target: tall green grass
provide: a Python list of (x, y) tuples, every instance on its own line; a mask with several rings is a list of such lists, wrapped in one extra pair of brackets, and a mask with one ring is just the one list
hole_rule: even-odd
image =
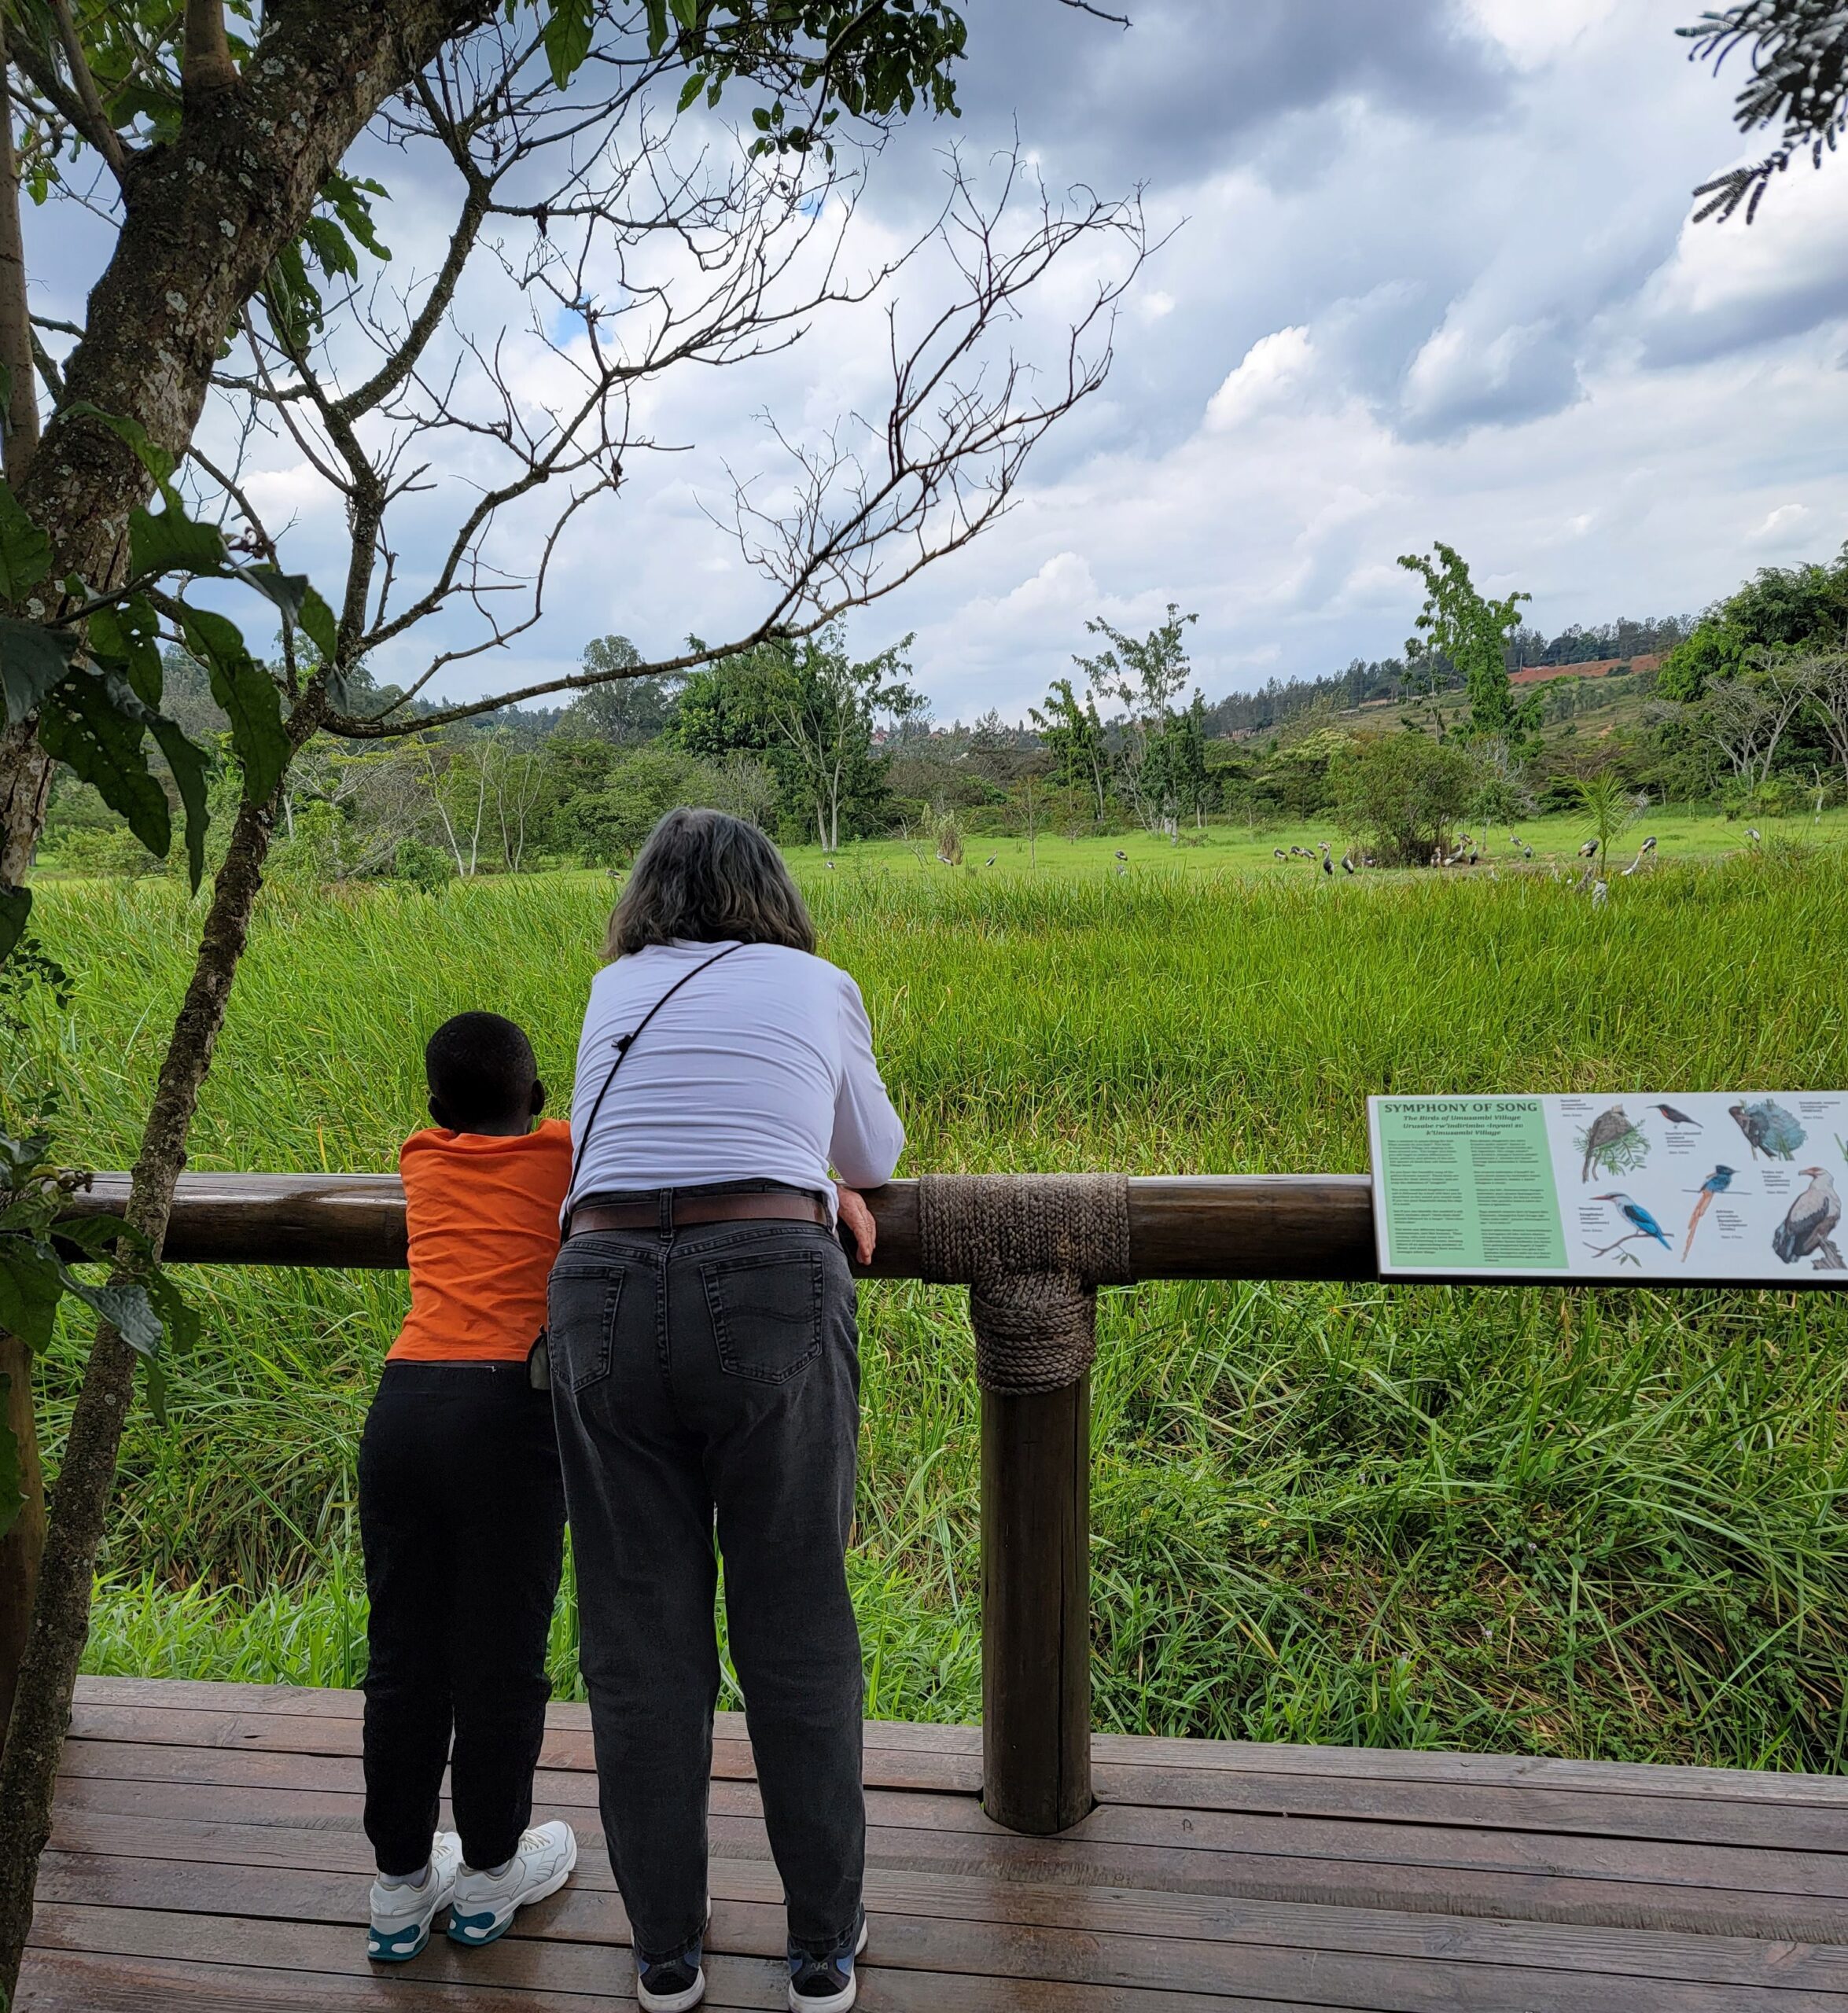
[[(1841, 1514), (1848, 1301), (1818, 1295), (1449, 1290), (1158, 1284), (1106, 1295), (1095, 1386), (1093, 1581), (1099, 1717), (1116, 1728), (1837, 1768), (1848, 1760), (1848, 1538)], [(910, 1169), (1123, 1167), (1135, 1172), (1360, 1168), (1370, 1091), (1833, 1086), (1842, 1079), (1848, 885), (1839, 855), (1792, 853), (1639, 876), (1600, 911), (1549, 879), (1256, 882), (1213, 874), (937, 878), (828, 870), (810, 877), (826, 951), (859, 977), (911, 1135)], [(174, 1378), (168, 1424), (134, 1422), (90, 1654), (93, 1668), (350, 1683), (363, 1661), (363, 1607), (353, 1533), (353, 1455), (370, 1385), (404, 1304), (395, 1276), (230, 1270), (193, 1274), (208, 1338)], [(601, 877), (558, 875), (448, 891), (267, 896), (195, 1133), (195, 1166), (383, 1168), (421, 1115), (420, 1035), (452, 1010), (488, 1006), (524, 1021), (561, 1097), (609, 889)], [(977, 1709), (977, 1412), (965, 1317), (955, 1294), (903, 1283), (863, 1294), (866, 1419), (853, 1571), (874, 1710), (896, 1717), (973, 1718)], [(166, 886), (47, 890), (43, 933), (79, 981), (72, 1013), (38, 1029), (65, 1073), (71, 1146), (95, 1165), (123, 1164), (189, 961), (198, 915)], [(55, 1441), (79, 1356), (64, 1338), (46, 1366)], [(569, 1588), (553, 1643), (555, 1676), (575, 1682)]]

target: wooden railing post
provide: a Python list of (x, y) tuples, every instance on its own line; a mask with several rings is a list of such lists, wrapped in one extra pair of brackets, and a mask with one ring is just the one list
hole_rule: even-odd
[(1089, 1548), (1089, 1375), (1060, 1389), (1027, 1396), (985, 1393), (981, 1397), (981, 1536), (984, 1810), (995, 1821), (1018, 1832), (1045, 1835), (1069, 1829), (1091, 1809)]

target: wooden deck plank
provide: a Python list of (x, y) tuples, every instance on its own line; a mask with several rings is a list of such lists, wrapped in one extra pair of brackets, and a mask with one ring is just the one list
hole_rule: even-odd
[[(1171, 1993), (1237, 2000), (1240, 1996), (1415, 2013), (1584, 2013), (1592, 2007), (1633, 2013), (1637, 1982), (1610, 1974), (1559, 1971), (1496, 1961), (1470, 1963), (1243, 1943), (1233, 1953), (1213, 1944), (938, 1922), (886, 1918), (864, 1962), (866, 2007), (893, 2003), (906, 1981), (930, 1980), (931, 2007), (944, 2004), (941, 1980), (959, 1977), (977, 1991), (968, 2005), (1006, 2005), (1010, 1986), (1029, 1982), (1138, 1994), (1143, 2006), (1172, 2013)], [(94, 1911), (109, 1919), (101, 1934), (121, 1948), (112, 1954), (245, 1965), (260, 1952), (267, 1967), (340, 1974), (366, 1967), (358, 1926), (113, 1907)], [(482, 1951), (460, 1951), (439, 1937), (410, 1970), (445, 1982), (576, 1993), (633, 1993), (632, 1972), (626, 1946), (514, 1934)], [(1655, 1978), (1648, 1983), (1650, 2013), (1842, 2013), (1842, 1995), (1800, 1987), (1777, 1990)], [(743, 1966), (752, 1979), (781, 1972), (779, 1911), (742, 1911), (732, 1948), (716, 1942), (711, 1975)], [(554, 1910), (563, 1895), (528, 1912), (536, 1918)]]
[[(1095, 1770), (1099, 1801), (1251, 1813), (1452, 1824), (1766, 1847), (1791, 1846), (1848, 1853), (1848, 1811), (1802, 1801), (1629, 1793), (1618, 1796), (1549, 1783), (1504, 1784), (1282, 1775), (1224, 1768), (1180, 1768), (1106, 1763)], [(359, 1754), (359, 1723), (353, 1717), (145, 1708), (103, 1702), (79, 1707), (72, 1717), (72, 1737), (101, 1744), (163, 1746), (346, 1757)], [(981, 1786), (978, 1756), (868, 1746), (865, 1778), (872, 1787), (976, 1794)], [(541, 1768), (591, 1774), (595, 1762), (588, 1732), (550, 1724), (541, 1751)], [(731, 1781), (755, 1778), (748, 1743), (723, 1739), (715, 1743), (714, 1776)]]
[[(866, 1899), (876, 1930), (893, 1915), (1051, 1929), (1104, 1930), (1126, 1935), (1266, 1944), (1468, 1962), (1496, 1962), (1783, 1989), (1798, 1986), (1848, 1994), (1848, 1948), (1721, 1937), (1472, 1920), (1428, 1914), (1249, 1902), (1225, 1897), (1042, 1886), (952, 1875), (905, 1875), (872, 1868)], [(260, 1827), (197, 1824), (185, 1827), (103, 1819), (79, 1835), (67, 1827), (47, 1858), (49, 1897), (105, 1905), (196, 1908), (189, 1883), (170, 1877), (177, 1864), (210, 1874), (207, 1912), (351, 1921), (358, 1882), (370, 1877), (372, 1859), (363, 1838), (307, 1831), (266, 1839)], [(738, 1926), (731, 1904), (748, 1904), (779, 1919), (781, 1886), (768, 1863), (716, 1860), (711, 1867), (716, 1949)], [(606, 1861), (587, 1842), (570, 1889), (609, 1914), (582, 1932), (587, 1940), (621, 1942), (628, 1934)], [(570, 1908), (548, 1910), (521, 1930), (544, 1939), (579, 1935)], [(112, 1869), (111, 1861), (156, 1871), (139, 1882)], [(252, 1831), (267, 1856), (252, 1857)], [(271, 1897), (260, 1911), (252, 1893)]]
[[(869, 1952), (862, 2003), (873, 2013), (1848, 2013), (1848, 1783), (1762, 1772), (1098, 1737), (1099, 1808), (1059, 1838), (1022, 1838), (992, 1824), (978, 1806), (979, 1731), (873, 1724), (867, 1728)], [(50, 2013), (150, 2007), (494, 2013), (582, 2012), (633, 2004), (626, 1918), (600, 1848), (592, 1746), (583, 1707), (553, 1708), (536, 1787), (537, 1812), (573, 1821), (583, 1851), (576, 1878), (488, 1952), (436, 1945), (403, 1975), (368, 1967), (358, 1928), (370, 1856), (361, 1830), (359, 1695), (116, 1680), (84, 1681), (72, 1722), (31, 1958), (19, 2003)], [(717, 1726), (712, 1793), (713, 2005), (781, 2006), (782, 1905), (742, 1720), (725, 1714)]]
[[(1002, 1835), (985, 1846), (924, 1830), (874, 1830), (868, 1835), (868, 1867), (876, 1871), (922, 1875), (943, 1873), (1000, 1882), (1125, 1889), (1147, 1893), (1219, 1896), (1378, 1909), (1444, 1909), (1459, 1916), (1515, 1917), (1537, 1922), (1706, 1933), (1824, 1943), (1848, 1941), (1841, 1904), (1795, 1897), (1608, 1880), (1447, 1871), (1439, 1889), (1428, 1869), (1415, 1867), (1071, 1844)], [(266, 1792), (80, 1783), (66, 1787), (79, 1793), (101, 1788), (104, 1805), (121, 1814), (209, 1820), (215, 1814), (245, 1818), (256, 1829), (278, 1819), (276, 1801)], [(359, 1835), (360, 1798), (302, 1793), (288, 1800), (298, 1820)], [(712, 1849), (719, 1857), (769, 1865), (762, 1825), (720, 1819), (712, 1826)], [(535, 1816), (572, 1820), (587, 1850), (601, 1844), (595, 1824), (579, 1810), (538, 1805)], [(87, 1811), (101, 1807), (87, 1795), (65, 1805)]]
[[(1825, 1899), (1842, 1903), (1848, 1930), (1848, 1852), (1753, 1849), (1673, 1841), (1622, 1839), (1455, 1825), (1403, 1824), (1137, 1805), (1105, 1805), (1062, 1836), (1062, 1843), (1081, 1848), (1099, 1845), (1150, 1846), (1204, 1853), (1338, 1859), (1350, 1862), (1610, 1879)], [(233, 1784), (271, 1789), (357, 1787), (352, 1764), (329, 1757), (297, 1757), (262, 1752), (156, 1748), (142, 1751), (110, 1743), (111, 1762), (139, 1779)], [(868, 1823), (876, 1830), (915, 1831), (999, 1842), (1015, 1837), (987, 1820), (972, 1798), (930, 1793), (869, 1790)], [(595, 1809), (595, 1778), (540, 1770), (535, 1796), (561, 1809)], [(761, 1805), (754, 1782), (714, 1781), (710, 1805), (715, 1822), (731, 1817), (760, 1821)], [(70, 1754), (67, 1774), (85, 1774), (86, 1753)]]
[[(1602, 1794), (1807, 1805), (1848, 1813), (1848, 1778), (1787, 1772), (1413, 1750), (1258, 1743), (1099, 1734), (1093, 1739), (1093, 1764), (1152, 1768), (1226, 1769), (1241, 1773), (1491, 1787), (1579, 1788)], [(275, 1713), (358, 1720), (363, 1708), (358, 1691), (214, 1684), (191, 1680), (84, 1678), (78, 1681), (80, 1704), (160, 1705), (161, 1709)], [(868, 1721), (865, 1737), (869, 1750), (981, 1755), (979, 1728)], [(565, 1731), (588, 1731), (588, 1707), (562, 1701), (548, 1708), (548, 1725)], [(742, 1713), (717, 1715), (718, 1738), (749, 1744)]]
[[(185, 1915), (122, 1909), (47, 1909), (46, 1936), (28, 1959), (100, 1956), (160, 1967), (186, 1965), (208, 1992), (214, 1978), (234, 1978), (240, 1989), (284, 1994), (307, 1985), (315, 2007), (462, 2006), (469, 2013), (484, 2013), (517, 1993), (522, 2005), (569, 2007), (576, 2013), (607, 2005), (634, 2013), (633, 1968), (627, 1949), (542, 1946), (510, 1936), (484, 1949), (462, 1951), (439, 1937), (418, 1960), (392, 1973), (368, 1963), (355, 1929), (226, 1919), (204, 1926)], [(1016, 2007), (1025, 2013), (1133, 2013), (1154, 2003), (1165, 2013), (1304, 2013), (1303, 2000), (1268, 2001), (1255, 1995), (1134, 1989), (882, 1967), (869, 1956), (863, 1967), (861, 2005), (871, 2013), (986, 2013)], [(782, 1960), (719, 1952), (708, 1960), (709, 2005), (784, 2009), (787, 1975)], [(218, 2004), (297, 2008), (311, 2002), (287, 1997), (223, 1998)], [(370, 1988), (425, 1992), (424, 1999), (377, 2000)], [(60, 2001), (39, 2000), (41, 2013), (48, 2013)], [(1780, 1999), (1776, 2013), (1790, 2013), (1791, 2001)], [(146, 2013), (150, 2000), (127, 2002)]]

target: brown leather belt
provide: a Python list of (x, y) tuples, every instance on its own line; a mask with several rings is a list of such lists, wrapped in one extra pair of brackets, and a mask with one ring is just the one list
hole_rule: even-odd
[[(796, 1221), (828, 1227), (830, 1219), (825, 1205), (809, 1196), (791, 1194), (742, 1193), (682, 1199), (669, 1196), (666, 1227), (673, 1227), (738, 1221), (764, 1220)], [(602, 1231), (630, 1230), (653, 1231), (664, 1227), (664, 1213), (658, 1202), (615, 1205), (592, 1205), (572, 1211), (567, 1236)]]

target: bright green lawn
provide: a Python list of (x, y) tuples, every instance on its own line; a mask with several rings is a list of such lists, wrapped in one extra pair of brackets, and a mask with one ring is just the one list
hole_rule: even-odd
[[(1839, 1768), (1848, 1758), (1847, 1299), (1813, 1296), (1170, 1284), (1106, 1295), (1095, 1404), (1094, 1574), (1099, 1716), (1118, 1728)], [(1151, 1171), (1360, 1168), (1371, 1091), (1835, 1086), (1848, 1077), (1848, 874), (1839, 852), (1796, 851), (1768, 839), (1751, 853), (1618, 881), (1602, 911), (1547, 874), (1362, 877), (1157, 870), (1155, 848), (1125, 844), (1136, 870), (1025, 874), (804, 867), (827, 951), (860, 978), (919, 1168), (1113, 1166)], [(171, 1425), (134, 1422), (91, 1666), (351, 1682), (363, 1639), (352, 1547), (352, 1454), (370, 1386), (404, 1302), (393, 1276), (226, 1271), (193, 1275), (208, 1339), (175, 1378)], [(393, 887), (267, 896), (198, 1122), (197, 1166), (384, 1168), (421, 1110), (418, 1042), (444, 1014), (480, 1005), (521, 1017), (561, 1092), (610, 886), (601, 875), (564, 874), (418, 894)], [(959, 1295), (898, 1284), (865, 1293), (866, 1419), (855, 1571), (874, 1711), (910, 1717), (971, 1718), (977, 1709), (975, 1397)], [(72, 1015), (41, 1027), (68, 1072), (70, 1144), (97, 1165), (122, 1165), (189, 961), (196, 918), (170, 884), (47, 888), (36, 918), (79, 987)], [(55, 1434), (78, 1360), (68, 1339), (49, 1366)], [(558, 1618), (557, 1674), (572, 1683), (569, 1602)]]

